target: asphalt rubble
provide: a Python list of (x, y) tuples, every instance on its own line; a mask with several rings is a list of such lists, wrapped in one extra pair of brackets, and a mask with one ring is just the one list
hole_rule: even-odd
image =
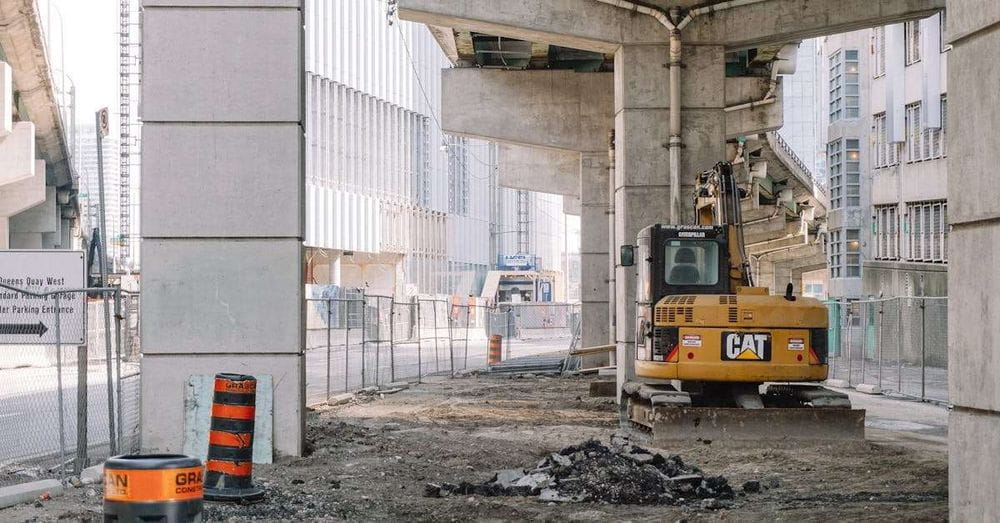
[(531, 468), (517, 468), (497, 471), (490, 480), (480, 483), (464, 481), (456, 483), (426, 483), (424, 496), (431, 497), (468, 496), (515, 496), (536, 497), (540, 502), (567, 503), (589, 502), (610, 504), (663, 505), (693, 505), (712, 510), (732, 507), (736, 498), (779, 487), (779, 482), (774, 478), (746, 481), (737, 492), (724, 476), (708, 476), (698, 467), (686, 464), (679, 455), (665, 455), (631, 444), (627, 438), (614, 436), (608, 446), (594, 439), (564, 448), (545, 457)]

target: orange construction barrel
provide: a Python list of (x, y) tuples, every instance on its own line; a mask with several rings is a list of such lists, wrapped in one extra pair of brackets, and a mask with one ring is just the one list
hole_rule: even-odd
[(109, 458), (104, 466), (105, 483), (104, 502), (104, 518), (105, 522), (122, 521), (158, 521), (173, 522), (201, 521), (203, 509), (203, 485), (204, 469), (200, 460), (182, 455), (159, 454), (155, 455), (126, 455)]
[(488, 349), (488, 366), (498, 365), (501, 361), (502, 349), (502, 335), (490, 335)]

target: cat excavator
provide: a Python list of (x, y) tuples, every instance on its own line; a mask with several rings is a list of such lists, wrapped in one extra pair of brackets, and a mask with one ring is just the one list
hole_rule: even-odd
[(634, 380), (623, 383), (621, 402), (623, 424), (650, 434), (654, 444), (680, 439), (721, 440), (847, 440), (864, 438), (864, 410), (852, 409), (847, 395), (816, 385), (828, 378), (827, 307), (816, 299), (796, 295), (790, 283), (782, 296), (770, 294), (767, 287), (754, 286), (745, 248), (740, 200), (748, 191), (738, 185), (731, 163), (721, 162), (698, 176), (694, 199), (697, 225), (650, 225), (639, 232), (636, 246), (623, 246), (622, 265), (635, 265), (637, 274)]

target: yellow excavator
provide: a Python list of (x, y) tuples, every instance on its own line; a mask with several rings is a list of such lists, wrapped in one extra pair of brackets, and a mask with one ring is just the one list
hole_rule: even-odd
[(804, 439), (827, 440), (864, 439), (864, 411), (852, 409), (847, 395), (815, 385), (827, 378), (827, 307), (816, 299), (796, 296), (790, 283), (782, 295), (772, 295), (766, 287), (754, 287), (745, 252), (740, 200), (747, 191), (738, 187), (731, 164), (723, 162), (699, 175), (694, 197), (698, 225), (650, 225), (639, 232), (636, 246), (623, 246), (622, 264), (637, 267), (635, 380), (623, 384), (621, 403), (623, 423), (652, 434), (653, 444), (678, 439), (759, 439)]

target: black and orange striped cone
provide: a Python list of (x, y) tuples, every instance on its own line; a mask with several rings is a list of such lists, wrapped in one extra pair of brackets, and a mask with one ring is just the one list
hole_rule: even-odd
[(252, 502), (261, 500), (264, 496), (264, 490), (252, 484), (252, 462), (256, 390), (256, 379), (252, 376), (222, 373), (215, 376), (212, 413), (204, 493), (204, 499), (209, 501)]

